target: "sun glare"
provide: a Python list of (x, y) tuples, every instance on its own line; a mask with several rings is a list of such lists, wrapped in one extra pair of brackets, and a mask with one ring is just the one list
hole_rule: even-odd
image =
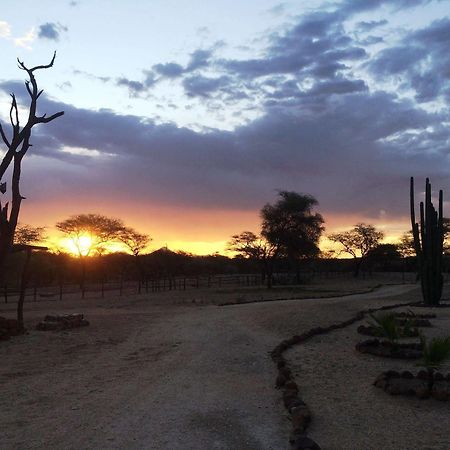
[(92, 245), (92, 241), (90, 237), (86, 235), (84, 235), (77, 238), (66, 238), (61, 240), (61, 246), (70, 253), (77, 256), (81, 255), (82, 256), (87, 256), (89, 253)]

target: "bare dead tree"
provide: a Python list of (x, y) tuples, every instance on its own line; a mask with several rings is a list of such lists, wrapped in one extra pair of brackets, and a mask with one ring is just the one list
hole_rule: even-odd
[(0, 201), (0, 270), (13, 246), (15, 230), (17, 226), (22, 200), (24, 199), (20, 191), (20, 184), (22, 161), (28, 150), (32, 145), (30, 142), (32, 130), (35, 125), (48, 123), (63, 115), (63, 110), (49, 116), (45, 115), (37, 116), (37, 108), (38, 100), (44, 90), (39, 90), (35, 76), (37, 70), (47, 69), (53, 66), (56, 56), (56, 51), (49, 64), (28, 68), (23, 61), (17, 60), (19, 68), (27, 73), (28, 78), (25, 82), (25, 86), (30, 97), (29, 111), (27, 121), (24, 126), (20, 126), (18, 105), (15, 94), (11, 94), (11, 104), (9, 115), (11, 131), (9, 137), (0, 122), (0, 135), (7, 149), (0, 164), (0, 192), (6, 191), (6, 185), (1, 181), (8, 168), (12, 165), (11, 191), (11, 208), (8, 202), (3, 206)]

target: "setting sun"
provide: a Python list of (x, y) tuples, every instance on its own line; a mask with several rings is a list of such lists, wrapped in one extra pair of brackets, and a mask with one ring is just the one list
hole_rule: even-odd
[(86, 235), (83, 235), (76, 238), (67, 238), (61, 239), (60, 243), (63, 250), (77, 256), (88, 256), (91, 250), (92, 244), (92, 240), (90, 236)]

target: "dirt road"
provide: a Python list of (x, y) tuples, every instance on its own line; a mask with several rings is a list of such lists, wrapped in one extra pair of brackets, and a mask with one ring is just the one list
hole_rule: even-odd
[(238, 449), (285, 449), (290, 428), (278, 392), (274, 389), (275, 369), (267, 353), (282, 339), (315, 326), (346, 318), (356, 311), (371, 306), (398, 301), (401, 294), (406, 302), (413, 285), (383, 287), (375, 293), (340, 298), (260, 303), (222, 307), (212, 306), (161, 306), (143, 298), (98, 300), (74, 304), (57, 304), (53, 303), (28, 305), (27, 316), (31, 325), (48, 312), (83, 312), (91, 323), (89, 327), (62, 332), (40, 332), (32, 330), (30, 334), (0, 343), (0, 380), (1, 386), (0, 409), (0, 448), (5, 449)]

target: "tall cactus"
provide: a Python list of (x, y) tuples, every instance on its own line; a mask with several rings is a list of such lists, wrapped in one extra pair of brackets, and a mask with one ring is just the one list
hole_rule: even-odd
[(443, 191), (439, 190), (439, 204), (438, 211), (436, 211), (431, 200), (431, 185), (428, 178), (426, 179), (425, 204), (420, 201), (420, 228), (415, 218), (414, 183), (413, 177), (411, 177), (410, 186), (410, 197), (411, 219), (412, 230), (414, 239), (414, 246), (419, 266), (423, 299), (425, 304), (432, 306), (438, 305), (441, 299), (443, 284), (442, 267), (443, 245), (444, 236), (443, 227)]

